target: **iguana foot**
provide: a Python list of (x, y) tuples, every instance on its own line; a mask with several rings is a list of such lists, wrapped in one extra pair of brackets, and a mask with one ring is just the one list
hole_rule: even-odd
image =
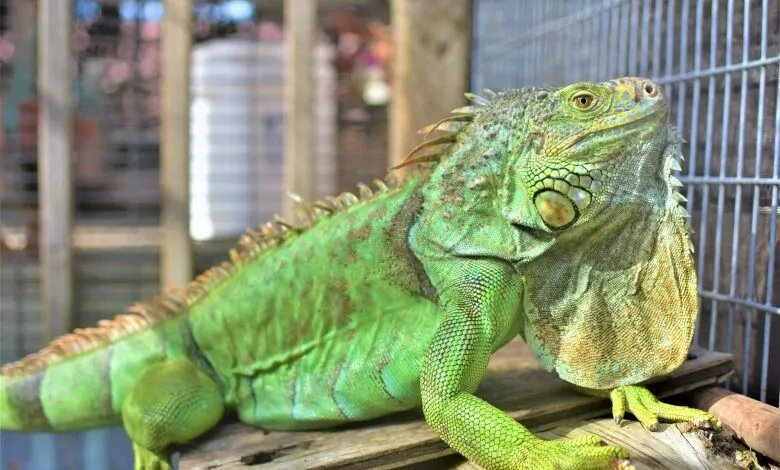
[(222, 417), (224, 410), (224, 405), (218, 385), (195, 365), (182, 357), (153, 365), (139, 378), (122, 406), (122, 418), (125, 429), (133, 444), (135, 459), (134, 470), (173, 470), (170, 459), (169, 445), (189, 442), (214, 427)]
[(594, 470), (609, 469), (634, 470), (634, 466), (628, 461), (629, 455), (628, 451), (619, 446), (609, 445), (602, 445), (601, 439), (594, 435), (583, 435), (578, 437), (550, 440), (538, 440), (531, 446), (523, 450), (520, 468), (567, 470)]
[(611, 391), (610, 396), (612, 403), (613, 414), (616, 424), (620, 425), (626, 411), (632, 413), (643, 426), (643, 427), (652, 432), (660, 430), (659, 418), (675, 422), (688, 421), (700, 428), (718, 430), (722, 428), (718, 419), (709, 413), (698, 409), (681, 406), (672, 405), (660, 402), (647, 388), (640, 386), (622, 386)]
[(170, 456), (156, 453), (135, 444), (133, 444), (133, 450), (135, 459), (134, 470), (174, 470), (170, 462)]

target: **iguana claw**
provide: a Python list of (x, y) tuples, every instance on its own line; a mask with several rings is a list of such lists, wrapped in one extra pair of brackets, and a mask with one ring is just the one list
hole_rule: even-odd
[(620, 459), (622, 460), (617, 460), (615, 461), (615, 465), (613, 468), (616, 470), (636, 470), (636, 467), (627, 459)]
[(610, 395), (612, 402), (613, 416), (616, 424), (620, 424), (626, 411), (632, 413), (646, 430), (653, 432), (660, 430), (659, 418), (675, 422), (686, 421), (692, 422), (696, 426), (703, 429), (720, 430), (721, 424), (718, 419), (709, 413), (698, 409), (667, 404), (659, 401), (647, 388), (640, 386), (624, 386), (611, 390)]

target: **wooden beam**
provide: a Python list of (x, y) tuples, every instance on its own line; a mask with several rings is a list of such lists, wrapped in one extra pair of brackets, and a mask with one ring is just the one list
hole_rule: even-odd
[(467, 90), (470, 66), (472, 0), (392, 0), (391, 5), (391, 19), (395, 43), (392, 88), (393, 95), (390, 107), (389, 138), (389, 166), (397, 164), (410, 149), (420, 141), (420, 136), (416, 134), (419, 129), (444, 117), (453, 109), (462, 105), (465, 101), (464, 94)]
[[(284, 7), (285, 51), (284, 114), (284, 191), (297, 194), (306, 200), (313, 200), (315, 193), (316, 162), (315, 157), (316, 118), (315, 59), (315, 41), (317, 0), (285, 0)], [(282, 214), (286, 217), (292, 217), (294, 204), (291, 198), (284, 196), (283, 201)]]
[(731, 427), (742, 440), (752, 449), (780, 463), (780, 409), (719, 387), (711, 387), (693, 394), (692, 403), (694, 407), (706, 410), (718, 418), (722, 424)]
[(193, 0), (166, 0), (161, 39), (162, 56), (161, 79), (161, 146), (160, 165), (162, 246), (161, 251), (161, 283), (163, 287), (185, 285), (193, 276), (193, 256), (189, 228), (189, 180), (190, 68), (191, 28), (193, 11)]
[(74, 184), (72, 164), (73, 134), (72, 60), (71, 45), (72, 4), (61, 0), (38, 0), (37, 47), (37, 82), (39, 98), (38, 137), (39, 220), (41, 229), (39, 235), (44, 341), (48, 341), (71, 330), (72, 326), (73, 286), (71, 232), (73, 213), (73, 196)]

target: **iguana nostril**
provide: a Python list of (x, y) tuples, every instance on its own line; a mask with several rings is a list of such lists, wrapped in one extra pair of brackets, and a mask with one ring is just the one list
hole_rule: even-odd
[(649, 80), (645, 80), (642, 89), (646, 97), (652, 97), (650, 98), (657, 96), (658, 92), (658, 88), (656, 84)]

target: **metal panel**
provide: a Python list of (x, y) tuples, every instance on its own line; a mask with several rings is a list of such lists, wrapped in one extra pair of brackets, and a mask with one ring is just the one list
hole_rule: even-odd
[(778, 268), (778, 198), (780, 157), (778, 92), (780, 0), (548, 0), (544, 2), (508, 0), (475, 0), (475, 17), (472, 88), (508, 88), (543, 84), (560, 85), (579, 80), (597, 81), (624, 75), (650, 76), (661, 84), (673, 105), (673, 120), (688, 142), (684, 148), (687, 165), (678, 177), (686, 186), (687, 208), (692, 215), (698, 272), (701, 313), (694, 342), (708, 348), (735, 353), (739, 368), (728, 386), (740, 392), (777, 406), (780, 393), (780, 284), (775, 276)]

